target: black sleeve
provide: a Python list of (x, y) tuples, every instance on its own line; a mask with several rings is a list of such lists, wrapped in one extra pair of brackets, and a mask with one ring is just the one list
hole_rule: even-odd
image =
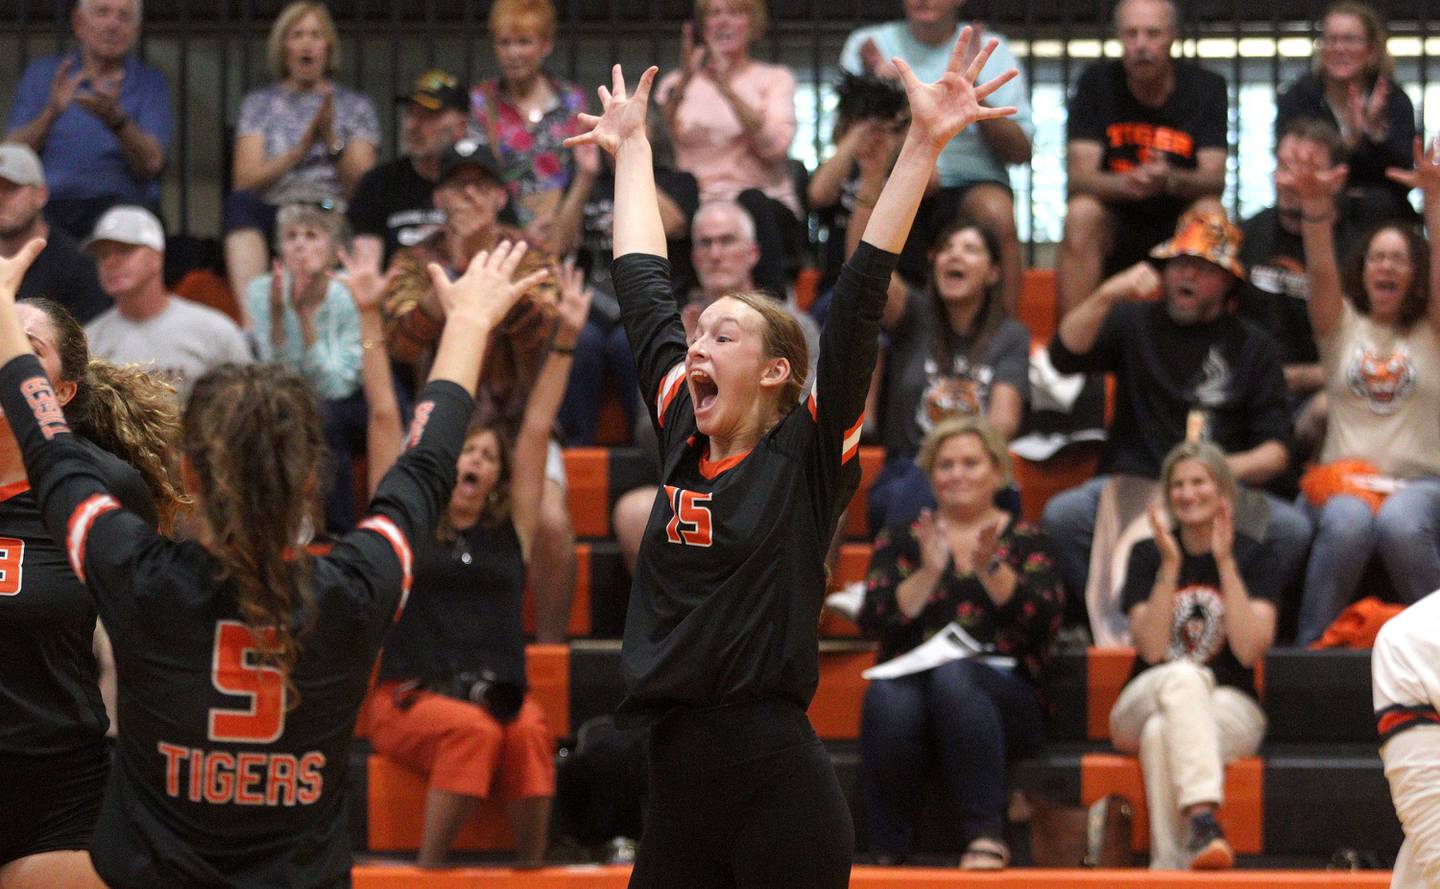
[(1048, 350), (1051, 363), (1056, 370), (1064, 374), (1087, 372), (1115, 372), (1118, 368), (1121, 354), (1125, 346), (1124, 338), (1127, 329), (1141, 321), (1134, 309), (1134, 304), (1121, 302), (1115, 305), (1106, 316), (1094, 343), (1089, 351), (1082, 353), (1071, 352), (1063, 343), (1058, 331), (1052, 336)]
[(1205, 114), (1197, 123), (1195, 138), (1196, 149), (1211, 148), (1228, 149), (1228, 87), (1224, 77), (1204, 69), (1204, 81), (1208, 84), (1203, 95), (1197, 97)]
[(1107, 116), (1103, 111), (1100, 92), (1104, 81), (1103, 70), (1104, 62), (1097, 62), (1088, 67), (1081, 75), (1069, 100), (1066, 127), (1066, 141), (1092, 141), (1104, 144)]
[(1392, 81), (1385, 111), (1387, 131), (1384, 141), (1376, 142), (1362, 135), (1350, 157), (1349, 182), (1387, 183), (1386, 169), (1391, 166), (1411, 170), (1414, 166), (1413, 144), (1416, 133), (1414, 105), (1399, 84)]
[(880, 320), (887, 298), (887, 287), (899, 256), (862, 241), (841, 270), (821, 337), (815, 385), (807, 405), (817, 427), (817, 448), (813, 453), (822, 483), (816, 491), (834, 493), (838, 488), (839, 473), (856, 458), (866, 398), (877, 358)]
[(346, 214), (348, 222), (354, 235), (366, 235), (385, 238), (386, 226), (380, 198), (383, 185), (379, 180), (376, 167), (364, 174), (357, 184)]
[(882, 530), (875, 540), (871, 559), (867, 569), (865, 595), (856, 622), (866, 637), (878, 641), (882, 652), (901, 652), (914, 647), (922, 633), (917, 624), (924, 611), (913, 618), (903, 614), (898, 606), (897, 591), (902, 582), (922, 565), (918, 540), (910, 529), (899, 526)]
[(693, 217), (699, 206), (699, 191), (698, 182), (694, 175), (683, 171), (668, 169), (656, 169), (655, 174), (657, 188), (662, 191), (678, 205), (688, 219)]
[(0, 368), (0, 406), (22, 451), (28, 479), (36, 494), (48, 532), (67, 555), (73, 572), (86, 584), (107, 627), (118, 639), (134, 624), (135, 606), (130, 592), (135, 560), (148, 545), (165, 543), (153, 526), (125, 509), (110, 492), (87, 447), (71, 433), (42, 366), (33, 354), (18, 356)]
[(1272, 549), (1267, 543), (1256, 541), (1246, 536), (1237, 535), (1234, 546), (1238, 568), (1250, 599), (1270, 602), (1278, 608), (1280, 603), (1279, 575), (1274, 569), (1275, 558)]
[(666, 429), (676, 425), (672, 418), (689, 409), (689, 398), (684, 377), (685, 333), (671, 287), (670, 266), (664, 258), (646, 254), (626, 254), (612, 262), (612, 276), (623, 322), (634, 358), (640, 387), (662, 441), (666, 441)]
[(1291, 412), (1278, 346), (1268, 334), (1253, 326), (1249, 330), (1250, 347), (1254, 359), (1248, 363), (1251, 369), (1246, 409), (1250, 422), (1249, 443), (1243, 449), (1252, 448), (1271, 440), (1283, 443), (1289, 440), (1292, 432)]
[(1153, 591), (1160, 564), (1158, 548), (1153, 539), (1148, 538), (1137, 541), (1131, 549), (1121, 596), (1121, 609), (1128, 619), (1130, 611), (1137, 605), (1147, 602)]
[(381, 480), (367, 515), (332, 550), (327, 558), (350, 572), (357, 582), (346, 587), (364, 596), (367, 610), (390, 618), (402, 607), (410, 589), (415, 548), (431, 535), (455, 484), (456, 464), (474, 404), (472, 399), (460, 386), (446, 380), (431, 381), (421, 393), (407, 441), (409, 446)]

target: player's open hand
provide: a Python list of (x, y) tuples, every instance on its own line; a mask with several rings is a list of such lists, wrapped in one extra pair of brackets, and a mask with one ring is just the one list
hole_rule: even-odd
[(1408, 169), (1391, 167), (1386, 170), (1387, 177), (1409, 188), (1421, 188), (1427, 197), (1440, 197), (1440, 137), (1433, 141), (1429, 152), (1425, 152), (1421, 139), (1417, 136), (1414, 141), (1414, 169)]
[(980, 73), (999, 43), (992, 37), (967, 65), (965, 61), (974, 30), (966, 25), (957, 41), (944, 74), (933, 84), (923, 84), (904, 60), (897, 57), (893, 60), (907, 92), (911, 114), (911, 134), (922, 139), (937, 150), (975, 121), (999, 119), (1015, 114), (1017, 109), (1012, 106), (990, 108), (981, 103), (1019, 73), (1013, 67), (985, 84), (976, 84)]
[(612, 70), (612, 87), (608, 89), (602, 84), (597, 91), (603, 110), (600, 116), (581, 113), (577, 118), (583, 126), (590, 127), (588, 131), (566, 139), (564, 145), (571, 148), (593, 143), (614, 156), (625, 141), (632, 138), (645, 138), (649, 96), (658, 68), (651, 66), (640, 77), (633, 96), (628, 94), (621, 66), (615, 63)]
[(1279, 156), (1275, 180), (1277, 186), (1292, 192), (1304, 202), (1312, 204), (1328, 204), (1333, 201), (1333, 196), (1343, 187), (1349, 172), (1346, 164), (1329, 165), (1327, 154), (1319, 146), (1306, 143), (1288, 149)]
[(527, 250), (525, 242), (513, 244), (503, 240), (494, 250), (480, 252), (474, 257), (463, 275), (452, 282), (438, 264), (430, 264), (428, 269), (435, 292), (444, 309), (448, 323), (458, 320), (476, 323), (487, 331), (494, 330), (522, 295), (546, 277), (549, 270), (542, 268), (518, 280), (513, 280), (515, 271)]
[(7, 258), (0, 257), (0, 300), (8, 304), (13, 304), (24, 276), (35, 259), (46, 246), (46, 241), (41, 238), (34, 238), (27, 242), (13, 257)]
[(387, 292), (398, 272), (397, 267), (381, 274), (378, 255), (364, 261), (342, 246), (337, 253), (343, 271), (339, 274), (331, 273), (330, 278), (346, 286), (359, 313), (379, 312)]

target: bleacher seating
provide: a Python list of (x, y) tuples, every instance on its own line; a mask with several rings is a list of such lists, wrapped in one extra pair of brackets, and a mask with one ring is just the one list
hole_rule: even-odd
[[(1368, 652), (1274, 649), (1256, 669), (1269, 727), (1260, 755), (1232, 763), (1226, 774), (1227, 801), (1220, 817), (1243, 862), (1323, 865), (1339, 848), (1354, 847), (1384, 862), (1392, 860), (1401, 838), (1379, 762), (1370, 708)], [(630, 585), (608, 522), (617, 497), (639, 485), (655, 482), (655, 471), (638, 447), (568, 448), (569, 504), (577, 538), (577, 581), (568, 646), (530, 646), (530, 680), (558, 735), (569, 740), (587, 720), (613, 711), (623, 695), (619, 650)], [(1078, 805), (1115, 792), (1129, 797), (1135, 812), (1132, 847), (1143, 854), (1149, 835), (1138, 762), (1109, 746), (1108, 713), (1133, 667), (1130, 649), (1093, 649), (1057, 654), (1047, 677), (1047, 697), (1053, 709), (1043, 753), (1014, 767), (1012, 783), (1057, 802)], [(863, 805), (859, 792), (857, 736), (866, 681), (859, 674), (874, 661), (873, 648), (852, 623), (829, 612), (822, 617), (821, 681), (809, 713), (819, 735), (826, 741), (856, 820), (859, 848), (865, 848)], [(356, 828), (357, 846), (377, 852), (411, 850), (418, 840), (424, 792), (421, 778), (371, 754), (361, 741), (353, 758), (356, 789), (369, 801)], [(426, 886), (550, 886), (621, 886), (628, 870), (611, 868), (517, 872), (490, 869), (426, 875)], [(1041, 465), (1016, 460), (1024, 515), (1036, 521), (1047, 498), (1093, 473), (1099, 449), (1070, 448)], [(861, 448), (862, 486), (851, 504), (832, 588), (864, 578), (872, 547), (865, 533), (865, 492), (884, 461), (881, 448)], [(1107, 887), (1173, 885), (1161, 876), (1124, 872), (1065, 874), (1029, 869), (986, 879), (985, 886), (1069, 886), (1103, 882)], [(948, 803), (937, 788), (922, 805), (917, 833), (917, 851), (951, 855), (961, 848)], [(1037, 342), (1048, 339), (1054, 324), (1053, 274), (1027, 271), (1021, 314)], [(508, 848), (509, 835), (500, 806), (484, 806), (462, 833), (456, 849), (492, 852)], [(968, 886), (953, 872), (859, 868), (852, 886)], [(1204, 886), (1330, 886), (1322, 876), (1260, 870), (1204, 879)], [(386, 864), (356, 869), (355, 886), (382, 889), (415, 878), (410, 870)], [(1381, 877), (1346, 876), (1343, 886), (1386, 885)], [(1200, 885), (1177, 876), (1174, 885)]]
[[(1369, 676), (1366, 652), (1274, 649), (1265, 657), (1263, 702), (1271, 729), (1259, 756), (1238, 761), (1227, 768), (1227, 800), (1220, 816), (1238, 853), (1323, 864), (1338, 849), (1351, 847), (1375, 854), (1381, 861), (1393, 859), (1401, 838), (1376, 750), (1368, 700)], [(1114, 792), (1129, 797), (1135, 810), (1133, 846), (1138, 853), (1147, 849), (1148, 833), (1138, 761), (1115, 752), (1108, 741), (1108, 710), (1129, 674), (1134, 654), (1127, 649), (1093, 650), (1057, 655), (1047, 693), (1055, 705), (1047, 746), (1041, 754), (1014, 767), (1014, 784), (1064, 804), (1088, 803)], [(530, 646), (530, 680), (558, 734), (572, 737), (585, 720), (612, 711), (622, 695), (619, 641), (578, 640), (567, 646)], [(863, 804), (858, 792), (858, 739), (860, 713), (866, 682), (859, 673), (874, 661), (869, 643), (834, 640), (822, 643), (820, 684), (809, 714), (817, 732), (828, 744), (855, 817), (863, 849)], [(423, 793), (421, 780), (361, 750), (353, 765), (369, 772), (367, 849), (379, 851), (414, 848)], [(944, 800), (938, 789), (923, 803), (918, 848), (937, 855), (959, 851)], [(508, 837), (499, 808), (482, 808), (456, 848), (487, 850), (503, 848)]]

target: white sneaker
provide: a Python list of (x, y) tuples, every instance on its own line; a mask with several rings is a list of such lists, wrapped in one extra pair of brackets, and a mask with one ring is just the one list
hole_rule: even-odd
[(825, 607), (852, 622), (856, 622), (863, 604), (866, 587), (864, 581), (853, 581), (838, 591), (827, 596), (825, 600)]

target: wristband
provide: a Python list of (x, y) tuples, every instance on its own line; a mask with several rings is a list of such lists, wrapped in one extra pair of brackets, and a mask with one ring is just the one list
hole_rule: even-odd
[(573, 345), (568, 347), (557, 346), (552, 344), (550, 351), (557, 354), (569, 356), (573, 356), (575, 353), (575, 348)]
[(108, 128), (114, 133), (118, 133), (129, 121), (128, 115), (123, 115), (116, 122), (108, 124)]

